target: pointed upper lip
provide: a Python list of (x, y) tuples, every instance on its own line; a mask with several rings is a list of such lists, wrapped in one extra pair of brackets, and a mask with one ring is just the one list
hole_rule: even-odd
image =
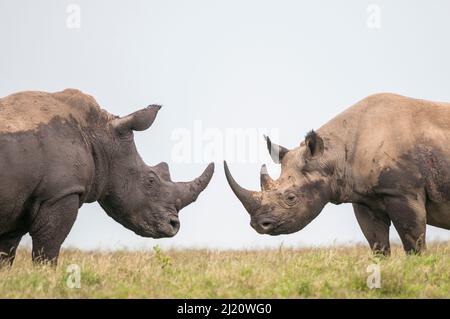
[[(280, 225), (278, 222), (271, 218), (263, 218), (261, 219), (254, 220), (252, 219), (250, 224), (258, 233), (263, 234), (271, 234), (275, 232), (276, 230)], [(265, 223), (270, 224), (267, 228), (263, 226)]]
[(180, 223), (179, 219), (178, 214), (175, 210), (170, 209), (170, 210), (161, 211), (158, 213), (162, 215), (166, 214), (167, 216), (161, 228), (157, 230), (157, 233), (162, 235), (165, 237), (172, 237), (177, 234), (180, 228)]

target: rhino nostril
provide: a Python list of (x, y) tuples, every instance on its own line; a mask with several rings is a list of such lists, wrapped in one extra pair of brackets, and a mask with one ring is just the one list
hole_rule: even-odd
[(267, 229), (271, 227), (272, 223), (270, 222), (265, 222), (261, 223), (261, 226), (265, 229)]
[(274, 225), (274, 222), (270, 220), (264, 220), (260, 222), (259, 225), (264, 231), (268, 231), (272, 229)]
[(276, 222), (270, 219), (263, 219), (261, 220), (252, 220), (250, 224), (256, 230), (261, 233), (268, 233), (274, 229), (275, 227), (276, 229)]
[(179, 225), (180, 224), (178, 219), (174, 218), (171, 218), (169, 222), (169, 223), (173, 229), (178, 229)]

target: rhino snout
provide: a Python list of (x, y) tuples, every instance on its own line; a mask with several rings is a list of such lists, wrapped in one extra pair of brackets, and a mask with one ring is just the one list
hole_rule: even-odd
[(157, 226), (156, 233), (157, 231), (157, 236), (154, 238), (164, 238), (171, 237), (175, 236), (178, 232), (180, 228), (180, 222), (178, 216), (175, 214), (160, 213), (162, 214), (160, 215), (165, 217), (161, 218)]
[(178, 218), (179, 217), (170, 217), (168, 222), (172, 230), (173, 235), (172, 236), (176, 234), (179, 230), (180, 226), (180, 222)]
[(258, 233), (263, 234), (270, 234), (277, 228), (278, 224), (275, 220), (270, 218), (264, 217), (254, 217), (256, 218), (252, 218), (250, 223), (251, 227), (255, 229)]

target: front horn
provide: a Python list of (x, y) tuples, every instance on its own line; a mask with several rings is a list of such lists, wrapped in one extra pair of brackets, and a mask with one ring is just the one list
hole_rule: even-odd
[(186, 206), (195, 201), (201, 192), (206, 188), (210, 181), (213, 175), (214, 171), (214, 163), (210, 163), (204, 171), (201, 176), (192, 181), (188, 182), (179, 182), (175, 183), (178, 190), (177, 208), (179, 210)]
[(257, 210), (261, 205), (261, 194), (255, 191), (251, 191), (243, 188), (235, 181), (230, 172), (226, 161), (224, 161), (224, 168), (226, 177), (229, 184), (234, 193), (238, 198), (241, 202), (247, 211), (251, 214)]

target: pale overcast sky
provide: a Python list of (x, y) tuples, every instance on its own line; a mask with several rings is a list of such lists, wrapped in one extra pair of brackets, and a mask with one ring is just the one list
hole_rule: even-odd
[[(433, 100), (450, 101), (450, 2), (445, 0), (425, 1), (391, 1), (337, 0), (322, 1), (200, 0), (182, 1), (154, 0), (112, 1), (0, 0), (0, 97), (22, 90), (58, 91), (68, 87), (77, 88), (94, 96), (102, 107), (115, 114), (124, 115), (154, 102), (165, 105), (153, 126), (148, 131), (136, 133), (136, 142), (141, 155), (149, 165), (168, 161), (174, 180), (185, 180), (198, 176), (210, 158), (216, 161), (216, 172), (209, 186), (195, 203), (180, 211), (181, 229), (175, 238), (158, 240), (142, 238), (113, 221), (96, 203), (81, 207), (78, 219), (64, 246), (88, 249), (149, 248), (157, 244), (164, 247), (256, 248), (286, 246), (324, 245), (336, 243), (366, 242), (354, 217), (351, 205), (327, 205), (319, 217), (297, 234), (274, 237), (259, 235), (249, 225), (249, 217), (229, 188), (223, 175), (222, 158), (227, 158), (237, 180), (248, 188), (259, 188), (259, 165), (266, 162), (273, 177), (280, 171), (267, 154), (259, 155), (263, 144), (262, 134), (271, 133), (275, 141), (287, 147), (296, 147), (308, 130), (319, 127), (345, 108), (372, 93), (386, 91)], [(254, 141), (243, 146), (230, 142), (237, 131), (247, 128)], [(428, 227), (428, 239), (450, 239), (450, 231)], [(180, 134), (189, 134), (191, 154), (180, 158), (176, 152), (188, 142), (180, 142)], [(399, 239), (394, 229), (391, 238)]]

